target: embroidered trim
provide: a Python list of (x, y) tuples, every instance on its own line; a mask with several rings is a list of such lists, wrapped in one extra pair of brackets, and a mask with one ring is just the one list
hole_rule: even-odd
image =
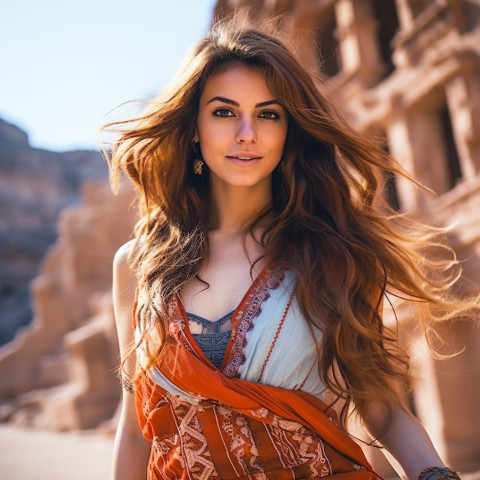
[(313, 369), (316, 365), (315, 361), (310, 368), (307, 374), (301, 384), (294, 389), (298, 390), (302, 390), (310, 375)]
[(228, 356), (229, 358), (223, 370), (224, 375), (231, 378), (238, 377), (238, 371), (240, 367), (246, 360), (244, 351), (247, 344), (247, 333), (253, 329), (254, 325), (254, 320), (259, 316), (262, 311), (261, 307), (264, 302), (270, 298), (270, 292), (279, 287), (285, 275), (284, 271), (278, 268), (273, 271), (269, 269), (266, 273), (268, 279), (265, 283), (255, 284), (253, 290), (248, 296), (243, 303), (248, 305), (246, 311), (239, 309), (233, 322), (235, 326), (235, 320), (241, 320), (237, 328), (234, 327), (232, 334), (232, 347)]
[(168, 308), (170, 321), (169, 326), (168, 334), (172, 337), (184, 348), (188, 351), (194, 353), (194, 349), (191, 345), (185, 333), (185, 319), (182, 313), (176, 296), (174, 296), (170, 303)]
[[(198, 315), (192, 313), (186, 312), (187, 318), (189, 322), (194, 322), (203, 327), (201, 334), (206, 334), (221, 333), (221, 327), (229, 321), (230, 321), (235, 311), (231, 311), (219, 319), (215, 321), (211, 321), (205, 318)], [(226, 329), (222, 330), (226, 332)]]

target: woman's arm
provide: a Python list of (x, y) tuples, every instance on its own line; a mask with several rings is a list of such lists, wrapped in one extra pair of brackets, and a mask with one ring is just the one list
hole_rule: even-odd
[[(115, 438), (113, 461), (112, 480), (145, 480), (147, 473), (147, 466), (150, 450), (150, 443), (143, 438), (138, 422), (136, 414), (134, 394), (123, 388), (121, 412)], [(121, 361), (126, 360), (123, 367), (129, 375), (133, 375), (135, 371), (135, 354), (126, 358), (126, 354), (134, 341), (134, 332), (132, 322), (132, 313), (135, 294), (136, 284), (128, 264), (128, 255), (132, 243), (127, 243), (117, 251), (113, 265), (113, 301)]]
[(367, 410), (361, 413), (364, 423), (371, 434), (375, 437), (379, 437), (379, 441), (398, 462), (410, 480), (417, 480), (422, 470), (428, 467), (443, 467), (444, 465), (425, 430), (418, 420), (409, 412), (399, 406), (395, 407), (391, 418), (391, 422), (388, 426), (388, 415), (386, 409), (379, 404), (369, 405)]
[[(364, 401), (356, 404), (359, 413), (364, 425), (371, 436), (377, 440), (392, 456), (403, 470), (409, 480), (417, 480), (424, 469), (431, 467), (445, 467), (444, 463), (439, 456), (424, 428), (416, 417), (400, 405), (396, 406), (390, 416), (387, 407), (379, 402), (369, 402), (367, 406)], [(337, 398), (334, 394), (327, 391), (323, 400), (328, 404), (334, 404), (339, 415), (344, 404), (343, 400)], [(335, 372), (335, 380), (342, 382), (342, 386), (345, 390), (346, 386), (342, 381), (342, 376), (338, 366), (335, 362), (332, 368)], [(355, 435), (363, 436), (357, 429), (360, 425), (354, 423)]]
[[(370, 404), (361, 408), (360, 414), (370, 434), (382, 444), (400, 465), (410, 480), (416, 480), (424, 469), (430, 467), (444, 467), (444, 463), (440, 458), (423, 426), (413, 414), (400, 406), (394, 407), (391, 418), (385, 406), (379, 402)], [(370, 300), (379, 312), (383, 312), (383, 297), (377, 307), (378, 297), (378, 291)]]

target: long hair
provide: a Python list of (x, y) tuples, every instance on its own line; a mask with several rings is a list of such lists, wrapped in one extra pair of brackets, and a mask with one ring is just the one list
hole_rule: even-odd
[[(261, 70), (272, 94), (288, 113), (288, 131), (282, 158), (272, 177), (273, 204), (253, 218), (246, 231), (252, 231), (261, 222), (264, 234), (258, 240), (264, 248), (264, 259), (268, 264), (279, 265), (296, 273), (299, 305), (312, 330), (320, 329), (323, 334), (319, 350), (319, 373), (326, 387), (346, 401), (342, 422), (352, 400), (360, 413), (371, 401), (380, 402), (389, 409), (404, 402), (405, 393), (411, 388), (408, 356), (398, 345), (396, 332), (383, 325), (381, 314), (383, 300), (390, 295), (410, 301), (416, 309), (419, 321), (448, 319), (465, 312), (471, 304), (466, 301), (453, 301), (450, 291), (460, 275), (460, 268), (451, 249), (434, 241), (432, 231), (390, 210), (383, 200), (381, 174), (385, 170), (410, 178), (381, 147), (352, 129), (320, 91), (317, 80), (300, 65), (293, 54), (276, 38), (254, 29), (236, 29), (217, 24), (194, 48), (177, 77), (163, 93), (152, 101), (144, 113), (125, 124), (111, 154), (111, 177), (114, 187), (118, 187), (119, 171), (124, 170), (138, 189), (140, 200), (140, 219), (136, 227), (136, 244), (131, 257), (138, 281), (137, 322), (144, 333), (154, 328), (158, 342), (146, 345), (152, 364), (161, 355), (168, 324), (168, 306), (172, 296), (197, 274), (208, 255), (207, 231), (209, 194), (209, 171), (200, 176), (193, 175), (192, 165), (195, 155), (192, 142), (200, 97), (209, 77), (220, 68), (235, 62)], [(430, 260), (424, 255), (432, 246), (447, 253), (446, 260)]]

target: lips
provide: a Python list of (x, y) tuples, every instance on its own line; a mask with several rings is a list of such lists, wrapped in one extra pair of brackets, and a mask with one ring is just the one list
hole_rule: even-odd
[(243, 161), (247, 161), (258, 160), (262, 158), (263, 157), (259, 155), (254, 153), (240, 153), (242, 154), (227, 155), (227, 158), (237, 160)]

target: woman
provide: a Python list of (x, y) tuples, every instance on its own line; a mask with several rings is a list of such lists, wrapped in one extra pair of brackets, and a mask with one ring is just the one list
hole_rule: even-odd
[[(255, 30), (236, 31), (218, 25), (196, 46), (176, 81), (139, 117), (129, 123), (114, 146), (110, 164), (115, 187), (122, 168), (137, 186), (142, 207), (134, 241), (119, 249), (114, 262), (114, 303), (126, 390), (116, 439), (114, 479), (187, 479), (261, 479), (306, 478), (377, 479), (360, 448), (344, 430), (348, 415), (357, 413), (373, 437), (394, 455), (410, 479), (460, 478), (443, 464), (426, 434), (404, 404), (410, 385), (407, 355), (398, 347), (395, 333), (382, 325), (381, 310), (387, 292), (414, 302), (420, 318), (449, 318), (468, 309), (470, 303), (451, 304), (448, 291), (459, 275), (456, 262), (430, 262), (415, 251), (430, 244), (426, 235), (414, 242), (398, 233), (414, 225), (398, 215), (387, 216), (377, 178), (382, 169), (402, 173), (381, 149), (352, 130), (319, 92), (313, 79), (278, 40)], [(337, 424), (334, 407), (343, 404)]]

